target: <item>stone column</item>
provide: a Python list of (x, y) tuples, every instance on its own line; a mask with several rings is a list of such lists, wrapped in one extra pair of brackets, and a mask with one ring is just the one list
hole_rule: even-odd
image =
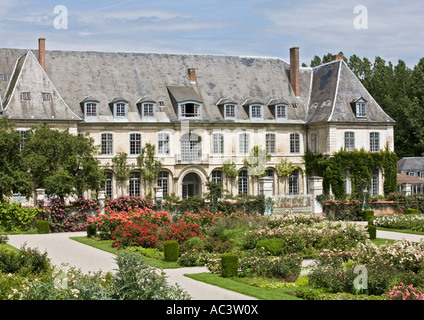
[(104, 212), (105, 204), (104, 206), (105, 200), (105, 192), (104, 190), (100, 190), (98, 193), (98, 198), (100, 206), (101, 213), (99, 214), (104, 214)]
[(265, 210), (264, 215), (271, 215), (273, 210), (272, 195), (273, 197), (273, 178), (269, 177), (262, 177), (258, 179), (259, 181), (259, 193), (264, 195), (265, 197)]
[(408, 183), (405, 183), (404, 186), (405, 194), (406, 196), (410, 196), (412, 193), (412, 184)]
[(45, 195), (45, 189), (36, 189), (35, 192), (35, 206), (38, 206), (38, 203), (42, 201), (42, 205), (44, 205)]
[(311, 213), (314, 214), (322, 214), (323, 212), (321, 204), (316, 200), (316, 197), (323, 194), (323, 177), (313, 176), (309, 178), (309, 191), (312, 197), (311, 204)]

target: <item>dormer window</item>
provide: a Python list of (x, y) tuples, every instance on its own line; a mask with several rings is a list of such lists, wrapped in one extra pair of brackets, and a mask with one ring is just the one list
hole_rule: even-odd
[(31, 100), (31, 96), (30, 92), (23, 92), (22, 95), (22, 100)]
[(51, 96), (50, 93), (42, 93), (42, 97), (43, 101), (49, 101), (51, 100)]
[(281, 104), (275, 106), (275, 114), (276, 120), (286, 120), (287, 118), (287, 105)]
[(254, 104), (255, 105), (250, 105), (250, 116), (251, 120), (263, 120), (264, 117), (263, 112), (263, 107), (262, 105), (258, 105)]
[(155, 116), (155, 104), (151, 102), (145, 102), (147, 103), (143, 103), (141, 108), (142, 112), (142, 117), (145, 118), (154, 118)]
[(6, 74), (0, 74), (0, 81), (7, 81), (7, 77)]
[(126, 108), (127, 104), (125, 103), (120, 102), (115, 104), (114, 113), (115, 111), (115, 117), (126, 117), (127, 111), (126, 113)]
[(224, 113), (225, 119), (236, 119), (236, 105), (234, 104), (225, 104), (224, 107)]
[(202, 105), (200, 103), (194, 102), (185, 102), (179, 104), (179, 118), (201, 118), (201, 109)]
[(98, 116), (98, 104), (94, 102), (87, 102), (85, 105), (85, 116), (90, 117), (94, 117)]
[(362, 97), (357, 99), (352, 102), (352, 108), (357, 118), (363, 118), (367, 117), (367, 101), (363, 98)]

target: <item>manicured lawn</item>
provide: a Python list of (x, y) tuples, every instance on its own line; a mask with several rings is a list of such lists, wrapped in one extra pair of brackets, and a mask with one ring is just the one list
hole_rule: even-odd
[[(85, 236), (81, 236), (79, 237), (71, 237), (70, 239), (77, 241), (84, 244), (89, 245), (96, 248), (113, 254), (117, 254), (117, 250), (111, 246), (112, 240), (97, 240), (89, 238)], [(162, 260), (157, 259), (148, 257), (144, 257), (146, 264), (162, 269), (180, 268), (181, 266), (176, 262), (169, 262)]]
[(265, 288), (261, 288), (254, 286), (248, 284), (243, 281), (243, 278), (223, 278), (220, 274), (202, 273), (195, 274), (186, 274), (184, 275), (195, 280), (200, 281), (243, 294), (254, 297), (261, 300), (302, 300), (295, 296), (288, 293), (294, 291), (294, 288), (274, 289)]

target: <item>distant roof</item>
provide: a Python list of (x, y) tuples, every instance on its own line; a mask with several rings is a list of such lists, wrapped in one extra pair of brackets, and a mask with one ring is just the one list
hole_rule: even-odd
[(398, 159), (397, 168), (398, 172), (413, 171), (420, 171), (424, 172), (424, 157), (406, 157), (399, 160)]
[[(140, 121), (136, 105), (146, 97), (153, 101), (161, 101), (160, 118), (169, 121), (179, 121), (175, 109), (175, 101), (187, 99), (203, 102), (202, 122), (220, 122), (225, 120), (219, 109), (218, 102), (227, 101), (237, 104), (237, 121), (245, 122), (250, 120), (243, 103), (261, 102), (264, 106), (264, 121), (275, 121), (272, 109), (276, 102), (287, 104), (287, 123), (311, 123), (335, 121), (340, 122), (358, 121), (353, 113), (350, 104), (353, 100), (361, 96), (369, 102), (368, 117), (360, 122), (373, 122), (394, 123), (369, 94), (344, 61), (340, 60), (313, 68), (300, 68), (300, 98), (295, 97), (289, 81), (290, 65), (281, 59), (277, 58), (201, 55), (160, 54), (146, 53), (129, 53), (58, 51), (46, 51), (46, 68), (45, 72), (70, 112), (64, 107), (56, 112), (65, 112), (63, 119), (73, 114), (78, 118), (84, 118), (80, 103), (88, 98), (99, 102), (99, 121), (113, 121), (113, 115), (109, 104), (117, 98), (128, 101), (129, 121)], [(6, 74), (10, 81), (9, 90), (2, 95), (4, 109), (9, 100), (20, 68), (15, 69), (15, 65), (27, 54), (28, 50), (16, 49), (0, 49), (0, 74)], [(196, 81), (189, 81), (188, 68), (195, 68)], [(34, 56), (38, 56), (38, 50), (33, 50)], [(25, 115), (16, 113), (16, 117)]]
[(397, 183), (398, 185), (407, 183), (414, 184), (424, 184), (424, 179), (416, 176), (411, 176), (404, 174), (398, 174), (397, 177)]

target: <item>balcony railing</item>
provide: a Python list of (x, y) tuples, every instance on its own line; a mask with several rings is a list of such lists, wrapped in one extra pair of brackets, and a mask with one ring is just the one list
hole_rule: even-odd
[(178, 164), (208, 164), (209, 162), (209, 154), (200, 154), (194, 153), (196, 154), (176, 154), (175, 157), (175, 162)]

